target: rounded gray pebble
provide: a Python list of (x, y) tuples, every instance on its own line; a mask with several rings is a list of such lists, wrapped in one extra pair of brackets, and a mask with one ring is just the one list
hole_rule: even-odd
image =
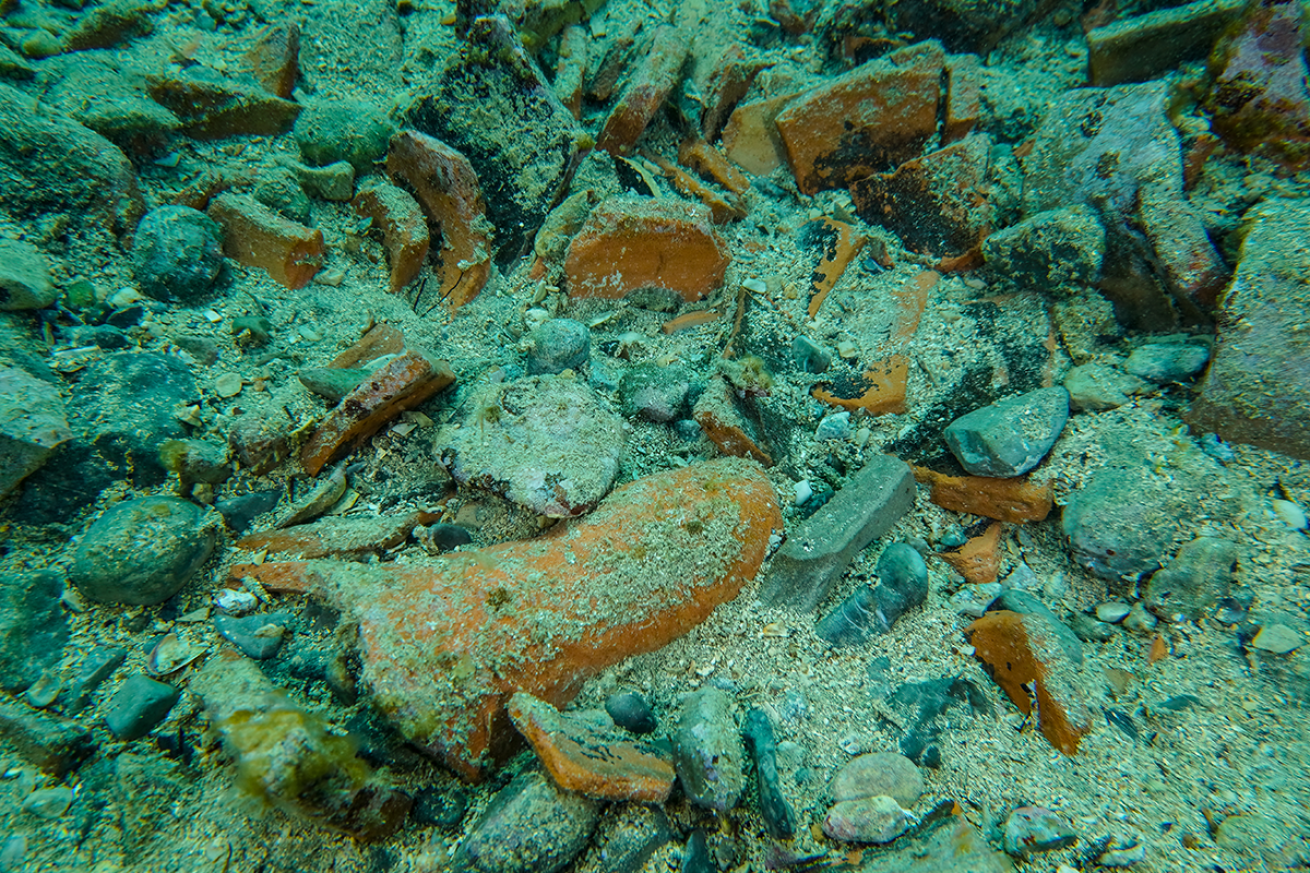
[(924, 789), (924, 781), (917, 766), (903, 755), (891, 752), (873, 752), (856, 757), (844, 766), (833, 779), (831, 793), (834, 802), (854, 800), (882, 795), (890, 796), (901, 806), (908, 809), (919, 799)]
[(180, 691), (172, 686), (135, 673), (122, 683), (113, 694), (107, 705), (105, 721), (117, 739), (128, 741), (138, 739), (146, 735), (165, 718), (180, 696)]
[(530, 375), (557, 374), (569, 369), (578, 369), (590, 359), (590, 332), (586, 325), (572, 319), (560, 318), (547, 320), (531, 332), (528, 337), (527, 370)]
[(215, 528), (206, 524), (206, 512), (192, 503), (173, 497), (146, 497), (114, 505), (92, 524), (76, 548), (69, 573), (70, 581), (87, 597), (98, 602), (137, 605), (153, 605), (161, 603), (177, 592), (210, 555), (215, 542)]
[(169, 205), (148, 212), (137, 227), (132, 254), (134, 273), (142, 291), (149, 296), (165, 301), (193, 302), (201, 298), (212, 289), (223, 265), (222, 231), (219, 225), (203, 213), (190, 207)]
[(1186, 381), (1197, 375), (1206, 365), (1210, 357), (1209, 349), (1201, 345), (1186, 343), (1159, 343), (1145, 345), (1132, 352), (1123, 367), (1128, 373), (1144, 380), (1158, 384)]
[(359, 174), (372, 171), (374, 163), (386, 154), (390, 138), (395, 131), (395, 127), (382, 109), (371, 103), (348, 99), (323, 101), (309, 106), (298, 117), (293, 130), (293, 135), (305, 160), (315, 166), (324, 166), (340, 161), (348, 161)]
[(656, 729), (657, 723), (650, 705), (643, 696), (635, 692), (621, 692), (610, 696), (605, 703), (605, 710), (616, 725), (637, 734), (648, 734)]

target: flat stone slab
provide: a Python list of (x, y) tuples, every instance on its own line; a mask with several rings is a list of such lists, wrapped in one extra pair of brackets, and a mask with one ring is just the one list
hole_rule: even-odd
[(909, 464), (887, 455), (875, 459), (865, 466), (823, 507), (793, 531), (776, 555), (758, 596), (761, 602), (768, 606), (786, 605), (804, 611), (813, 611), (828, 594), (834, 581), (842, 575), (857, 553), (875, 539), (887, 533), (896, 522), (914, 506), (915, 481)]

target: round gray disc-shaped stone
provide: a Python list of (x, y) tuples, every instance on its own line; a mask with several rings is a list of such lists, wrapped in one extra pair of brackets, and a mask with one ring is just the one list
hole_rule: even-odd
[(946, 443), (965, 469), (973, 475), (1004, 478), (1019, 476), (1037, 466), (1053, 445), (1067, 422), (1069, 411), (1069, 393), (1062, 387), (1038, 389), (973, 411), (953, 421), (942, 433)]
[(139, 605), (157, 605), (177, 592), (210, 555), (215, 541), (215, 529), (205, 523), (205, 510), (184, 500), (168, 497), (146, 497), (118, 504), (106, 511), (88, 530), (76, 548), (70, 570), (70, 581), (86, 596), (99, 602)]

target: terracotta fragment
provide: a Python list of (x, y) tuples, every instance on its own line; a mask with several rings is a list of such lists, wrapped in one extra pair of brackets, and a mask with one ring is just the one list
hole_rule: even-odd
[(380, 229), (391, 268), (389, 285), (391, 293), (398, 293), (417, 277), (428, 255), (430, 243), (430, 235), (423, 211), (415, 199), (398, 187), (385, 183), (377, 183), (362, 188), (351, 202), (356, 215), (371, 219), (374, 227)]
[(943, 137), (944, 144), (956, 142), (971, 133), (981, 112), (981, 63), (979, 57), (973, 54), (949, 55), (946, 62), (948, 79)]
[(224, 232), (224, 253), (243, 265), (263, 269), (276, 281), (288, 288), (295, 290), (305, 286), (321, 268), (326, 249), (322, 232), (286, 219), (249, 196), (225, 192), (213, 199), (207, 210), (209, 216), (222, 225)]
[(564, 29), (560, 44), (554, 86), (555, 94), (576, 119), (580, 117), (590, 40), (587, 27), (579, 25), (573, 25)]
[(413, 192), (427, 219), (431, 233), (440, 235), (442, 242), (437, 273), (440, 280), (439, 295), (454, 310), (475, 298), (491, 275), (491, 245), (484, 198), (474, 170), (465, 157), (439, 140), (408, 129), (392, 136), (387, 157), (387, 170), (394, 181), (401, 182)]
[(853, 184), (850, 189), (858, 214), (867, 222), (884, 226), (898, 235), (908, 249), (942, 255), (958, 255), (978, 246), (991, 230), (993, 216), (988, 199), (988, 172), (992, 142), (989, 136), (979, 133), (937, 151), (905, 162), (890, 173), (872, 175)]
[(812, 396), (823, 402), (849, 410), (863, 409), (868, 415), (900, 414), (906, 411), (906, 400), (909, 359), (901, 355), (894, 355), (885, 359), (871, 363), (860, 380), (847, 384), (825, 383), (815, 387), (811, 392)]
[(989, 667), (994, 680), (1022, 713), (1029, 714), (1036, 705), (1040, 730), (1052, 746), (1067, 755), (1074, 755), (1081, 739), (1090, 729), (1090, 716), (1077, 675), (1077, 664), (1062, 651), (1059, 640), (1041, 616), (1023, 615), (1009, 611), (998, 611), (985, 615), (971, 624), (967, 632), (977, 658)]
[(757, 58), (748, 58), (740, 45), (734, 43), (720, 58), (706, 80), (704, 107), (701, 119), (701, 134), (706, 142), (713, 142), (718, 136), (732, 111), (750, 89), (757, 75), (772, 64)]
[(794, 92), (739, 105), (731, 114), (722, 132), (722, 144), (728, 158), (752, 174), (759, 176), (767, 175), (786, 163), (786, 150), (775, 122), (780, 112), (797, 96)]
[(1138, 214), (1143, 228), (1159, 261), (1157, 268), (1174, 298), (1194, 315), (1198, 312), (1207, 316), (1214, 312), (1220, 294), (1230, 277), (1228, 270), (1210, 238), (1198, 210), (1187, 200), (1153, 187), (1144, 190), (1139, 201)]
[(734, 598), (761, 565), (772, 533), (783, 526), (772, 487), (755, 463), (730, 458), (657, 474), (622, 486), (585, 517), (559, 524), (539, 538), (435, 558), (423, 564), (366, 565), (331, 561), (277, 562), (233, 567), (232, 577), (252, 576), (274, 591), (315, 590), (358, 621), (363, 677), (379, 710), (413, 742), (429, 750), (460, 775), (473, 780), (512, 750), (514, 735), (504, 706), (515, 691), (525, 691), (557, 707), (567, 703), (592, 675), (626, 658), (659, 649), (704, 620), (718, 605)]
[(651, 743), (617, 729), (605, 713), (562, 713), (549, 704), (527, 693), (518, 692), (509, 700), (507, 711), (515, 727), (529, 742), (547, 770), (561, 788), (601, 800), (662, 804), (669, 799), (676, 774), (672, 762)]
[(245, 57), (255, 77), (266, 91), (284, 99), (290, 99), (296, 86), (299, 73), (298, 58), (300, 38), (300, 28), (294, 23), (270, 28), (258, 38)]
[(965, 579), (968, 583), (981, 584), (995, 582), (999, 571), (1001, 558), (999, 546), (1000, 542), (1001, 526), (1000, 522), (993, 522), (983, 534), (970, 538), (960, 549), (950, 552), (938, 553), (940, 557)]
[(825, 217), (808, 223), (801, 231), (809, 238), (817, 239), (823, 247), (823, 253), (811, 276), (811, 285), (807, 313), (811, 319), (815, 318), (824, 301), (851, 261), (860, 251), (867, 239), (861, 235), (856, 235), (852, 226), (846, 223)]
[(951, 476), (921, 467), (914, 467), (914, 474), (917, 481), (930, 487), (929, 500), (942, 508), (1013, 523), (1045, 520), (1053, 507), (1053, 489), (1050, 482), (1035, 483), (1021, 478), (1007, 479), (973, 476)]
[(663, 333), (667, 335), (713, 322), (722, 317), (722, 313), (716, 310), (698, 310), (680, 315), (663, 323), (661, 327)]
[(697, 199), (709, 209), (712, 223), (719, 224), (744, 217), (746, 213), (745, 204), (734, 194), (722, 192), (704, 184), (680, 167), (657, 155), (651, 155), (651, 159), (665, 174), (680, 193)]
[(342, 456), (374, 433), (384, 424), (404, 411), (419, 405), (455, 381), (454, 374), (444, 362), (432, 362), (418, 352), (409, 352), (390, 361), (372, 374), (333, 409), (303, 447), (300, 454), (302, 464), (309, 475), (314, 476), (330, 462)]
[(712, 378), (694, 407), (693, 418), (701, 427), (709, 439), (726, 455), (753, 459), (767, 467), (773, 465), (773, 460), (766, 448), (757, 425), (749, 419), (735, 401), (733, 388), (725, 379)]
[(184, 122), (183, 133), (198, 139), (215, 139), (236, 136), (276, 136), (287, 132), (292, 128), (302, 108), (301, 104), (281, 98), (263, 90), (245, 86), (234, 81), (216, 76), (197, 77), (183, 76), (155, 76), (147, 79), (147, 90), (151, 98), (176, 114)]
[(945, 55), (938, 43), (926, 42), (895, 51), (881, 59), (871, 61), (836, 79), (797, 98), (775, 118), (797, 185), (803, 193), (814, 194), (824, 189), (848, 187), (856, 181), (915, 157), (936, 131)]
[(630, 154), (651, 120), (680, 80), (682, 68), (687, 56), (690, 40), (678, 28), (664, 25), (657, 29), (649, 52), (612, 109), (597, 139), (597, 147), (613, 155)]
[(702, 140), (686, 140), (679, 147), (678, 162), (698, 173), (704, 178), (715, 182), (737, 195), (743, 195), (750, 187), (750, 181), (738, 170), (715, 148)]
[(236, 547), (250, 551), (266, 550), (272, 554), (283, 554), (300, 558), (316, 558), (332, 556), (376, 554), (404, 543), (415, 526), (429, 524), (440, 520), (440, 514), (416, 511), (398, 516), (330, 516), (314, 522), (277, 530), (247, 535), (236, 542)]
[(618, 299), (640, 288), (664, 288), (679, 293), (687, 303), (698, 300), (720, 287), (730, 260), (725, 245), (712, 228), (710, 212), (705, 206), (667, 199), (621, 198), (604, 201), (594, 208), (580, 232), (571, 241), (564, 265), (570, 296)]
[(399, 354), (405, 349), (405, 341), (402, 331), (386, 323), (378, 323), (370, 327), (357, 342), (336, 357), (328, 366), (332, 368), (347, 369), (355, 368), (383, 356)]

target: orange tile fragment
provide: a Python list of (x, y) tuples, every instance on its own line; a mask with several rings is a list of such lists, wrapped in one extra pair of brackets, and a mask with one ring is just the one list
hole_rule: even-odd
[(298, 59), (300, 32), (298, 25), (291, 24), (270, 28), (260, 35), (244, 57), (252, 73), (266, 91), (281, 98), (288, 99), (292, 97), (299, 74)]
[(527, 740), (557, 784), (562, 788), (602, 800), (662, 804), (669, 799), (676, 774), (671, 761), (652, 744), (616, 728), (605, 713), (561, 713), (554, 706), (520, 691), (510, 698), (507, 710), (513, 724)]
[(703, 140), (685, 140), (679, 147), (678, 162), (698, 173), (704, 178), (712, 180), (737, 195), (743, 195), (750, 187), (750, 180), (726, 159), (721, 152)]
[(917, 466), (912, 468), (917, 481), (930, 487), (929, 500), (942, 508), (957, 512), (972, 514), (1007, 522), (1018, 523), (1045, 520), (1053, 507), (1053, 488), (1051, 482), (1034, 483), (1022, 478), (1001, 479), (973, 476), (952, 476)]
[(693, 418), (719, 450), (728, 456), (750, 458), (769, 468), (774, 463), (754, 422), (750, 421), (738, 407), (733, 395), (733, 388), (723, 378), (712, 378), (693, 409)]
[(581, 25), (570, 25), (564, 29), (559, 46), (555, 78), (553, 86), (556, 95), (564, 106), (569, 109), (574, 118), (580, 117), (582, 99), (588, 62), (590, 38), (588, 28)]
[(849, 410), (864, 409), (868, 415), (900, 414), (906, 411), (907, 382), (909, 360), (903, 355), (895, 355), (870, 364), (861, 381), (848, 385), (821, 384), (812, 389), (811, 395), (820, 401)]
[(597, 205), (570, 244), (565, 261), (565, 272), (570, 296), (615, 299), (642, 288), (656, 287), (676, 291), (689, 303), (700, 299), (720, 287), (729, 262), (726, 246), (712, 227), (708, 208), (674, 199), (614, 198)]
[(224, 253), (244, 265), (263, 269), (276, 281), (292, 290), (303, 288), (321, 268), (326, 249), (322, 232), (286, 219), (249, 196), (225, 192), (212, 200), (206, 212), (224, 228)]
[(373, 227), (381, 232), (391, 269), (389, 287), (390, 293), (398, 293), (417, 277), (429, 253), (430, 235), (425, 216), (416, 200), (399, 187), (383, 182), (361, 187), (352, 202), (352, 207), (357, 216), (371, 219)]
[(1147, 656), (1147, 661), (1149, 665), (1153, 665), (1159, 661), (1169, 656), (1170, 652), (1170, 648), (1163, 635), (1157, 634), (1151, 642)]
[(712, 322), (722, 317), (722, 312), (712, 310), (701, 310), (685, 313), (667, 321), (661, 326), (662, 332), (667, 335)]
[(946, 99), (946, 114), (943, 133), (943, 143), (948, 144), (963, 138), (971, 132), (976, 124), (981, 111), (981, 63), (979, 57), (973, 54), (948, 55), (946, 62), (948, 81)]
[(661, 25), (657, 30), (649, 51), (612, 109), (597, 139), (596, 147), (615, 155), (630, 154), (651, 120), (680, 80), (681, 70), (689, 49), (690, 41), (679, 29), (670, 25)]
[(1042, 617), (998, 610), (987, 614), (973, 622), (966, 631), (978, 657), (989, 669), (993, 679), (1023, 713), (1030, 714), (1035, 703), (1041, 732), (1052, 746), (1067, 755), (1075, 755), (1081, 738), (1091, 729), (1090, 717), (1084, 694), (1076, 675), (1077, 666), (1062, 654), (1059, 643)]
[(647, 156), (663, 171), (680, 193), (698, 199), (710, 210), (711, 219), (716, 225), (744, 217), (746, 213), (745, 205), (740, 198), (729, 192), (721, 192), (701, 182), (682, 168), (657, 155)]
[(909, 340), (917, 330), (927, 303), (928, 295), (941, 279), (941, 274), (931, 270), (923, 270), (891, 293), (899, 306), (898, 318), (892, 328), (892, 340)]
[(778, 114), (775, 121), (800, 191), (811, 195), (826, 189), (847, 187), (854, 182), (913, 158), (936, 132), (945, 56), (939, 44), (930, 42), (899, 49), (882, 58), (868, 62), (844, 75), (797, 98)]
[(557, 707), (570, 701), (590, 677), (625, 658), (659, 649), (706, 619), (716, 606), (733, 599), (756, 573), (768, 549), (770, 535), (783, 527), (773, 487), (756, 464), (738, 459), (726, 459), (655, 474), (619, 487), (587, 516), (561, 523), (535, 539), (433, 558), (424, 563), (368, 565), (324, 560), (244, 566), (257, 580), (274, 580), (284, 590), (296, 584), (324, 595), (358, 624), (363, 677), (379, 710), (411, 741), (431, 752), (458, 774), (473, 780), (512, 750), (514, 734), (504, 706), (515, 691), (525, 691)]
[(819, 237), (823, 245), (823, 252), (811, 275), (811, 286), (807, 312), (808, 316), (813, 319), (824, 301), (851, 261), (864, 245), (866, 238), (854, 233), (854, 228), (847, 223), (824, 217), (806, 224), (802, 231)]
[(731, 114), (722, 132), (722, 143), (727, 158), (756, 176), (767, 175), (786, 162), (786, 151), (774, 119), (797, 96), (794, 92), (739, 105)]
[(402, 331), (387, 323), (379, 322), (370, 327), (357, 342), (340, 354), (327, 365), (331, 368), (352, 369), (383, 356), (399, 354), (405, 349), (405, 341)]
[(266, 550), (272, 554), (284, 554), (302, 558), (315, 558), (338, 555), (376, 554), (405, 542), (415, 526), (440, 521), (440, 514), (416, 511), (401, 515), (383, 516), (330, 516), (311, 523), (244, 536), (235, 543), (236, 547), (250, 551)]
[(704, 109), (701, 119), (701, 134), (706, 142), (713, 142), (718, 136), (733, 109), (748, 92), (759, 72), (773, 65), (772, 63), (753, 57), (748, 58), (740, 45), (735, 43), (722, 54), (707, 78), (703, 103)]
[(402, 412), (417, 406), (454, 382), (454, 374), (445, 362), (433, 362), (419, 352), (409, 352), (395, 358), (381, 367), (341, 400), (303, 446), (300, 456), (303, 467), (310, 476), (315, 476), (324, 466), (342, 456), (378, 430), (382, 425)]
[(971, 538), (958, 550), (937, 554), (969, 583), (982, 584), (994, 582), (998, 575), (1001, 561), (1000, 546), (1001, 522), (993, 522), (981, 535)]
[(412, 191), (427, 219), (430, 231), (441, 236), (440, 266), (437, 272), (440, 282), (440, 296), (455, 310), (475, 298), (489, 279), (491, 271), (491, 243), (485, 201), (476, 175), (469, 161), (459, 152), (433, 137), (406, 129), (394, 135), (390, 141), (386, 165), (389, 176)]

